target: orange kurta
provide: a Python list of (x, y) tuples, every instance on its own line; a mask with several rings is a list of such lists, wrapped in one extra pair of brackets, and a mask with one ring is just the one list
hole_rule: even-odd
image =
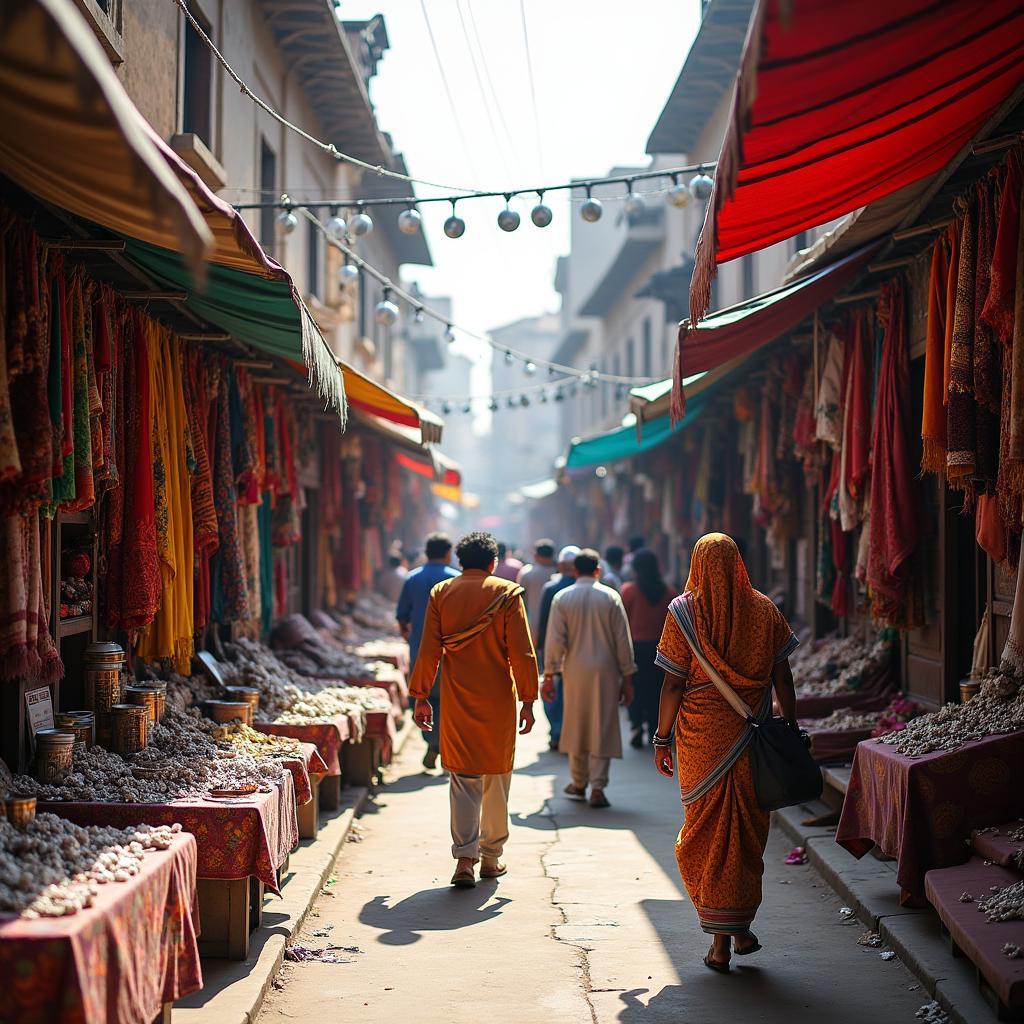
[(431, 590), (418, 656), (410, 679), (410, 696), (426, 700), (441, 663), (441, 698), (443, 709), (440, 743), (442, 765), (450, 771), (465, 774), (503, 774), (512, 770), (517, 722), (516, 700), (535, 701), (539, 692), (537, 663), (520, 586), (472, 568), (457, 577), (442, 581)]

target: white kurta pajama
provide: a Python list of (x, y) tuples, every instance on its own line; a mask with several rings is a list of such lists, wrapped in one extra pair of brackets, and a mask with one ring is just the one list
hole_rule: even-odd
[(622, 678), (636, 673), (632, 642), (626, 614), (618, 593), (591, 577), (582, 577), (573, 585), (558, 593), (553, 600), (544, 646), (546, 674), (563, 674), (564, 714), (559, 750), (570, 756), (570, 767), (575, 783), (601, 789), (607, 784), (608, 759), (622, 757), (619, 705)]

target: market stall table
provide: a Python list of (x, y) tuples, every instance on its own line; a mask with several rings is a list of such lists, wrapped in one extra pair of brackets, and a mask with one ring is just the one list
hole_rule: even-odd
[(319, 781), (318, 796), (319, 803), (326, 809), (337, 809), (340, 805), (340, 787), (342, 771), (342, 749), (358, 731), (347, 715), (340, 714), (328, 718), (312, 719), (299, 723), (288, 723), (257, 721), (252, 724), (254, 728), (266, 734), (290, 737), (315, 746), (326, 768)]
[(127, 881), (99, 886), (94, 905), (70, 916), (34, 919), (0, 916), (0, 990), (3, 1002), (0, 1019), (40, 1024), (149, 1024), (176, 1000), (203, 988), (197, 940), (200, 922), (196, 897), (197, 844), (194, 836), (184, 832), (173, 837), (170, 849), (146, 852), (139, 873)]
[(346, 778), (351, 784), (369, 786), (373, 784), (382, 766), (390, 763), (392, 756), (394, 743), (397, 733), (393, 716), (388, 711), (367, 711), (365, 733), (362, 744), (346, 746), (344, 753), (344, 770)]
[(54, 813), (82, 825), (104, 825), (122, 827), (144, 823), (157, 825), (180, 822), (185, 831), (194, 834), (198, 845), (197, 888), (202, 925), (201, 954), (242, 960), (247, 956), (250, 930), (259, 925), (264, 888), (279, 894), (278, 874), (298, 840), (294, 786), (288, 773), (284, 782), (268, 792), (244, 797), (175, 800), (165, 804), (39, 801), (38, 811)]
[(301, 752), (299, 756), (282, 762), (285, 767), (292, 771), (296, 794), (298, 834), (300, 839), (315, 839), (318, 829), (319, 801), (319, 784), (327, 772), (327, 767), (315, 744), (307, 742), (300, 742)]
[(963, 864), (970, 855), (969, 838), (972, 830), (996, 824), (1024, 815), (1024, 786), (1013, 783), (1024, 760), (1024, 730), (974, 741), (951, 751), (938, 751), (915, 758), (899, 754), (895, 747), (870, 740), (858, 744), (835, 841), (859, 859), (874, 846), (897, 861), (896, 877), (901, 889), (901, 901), (924, 904), (924, 876), (930, 869)]

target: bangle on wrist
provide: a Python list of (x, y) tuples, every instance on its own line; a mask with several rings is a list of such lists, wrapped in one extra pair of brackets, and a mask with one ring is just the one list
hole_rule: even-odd
[(672, 745), (674, 734), (670, 733), (666, 736), (660, 736), (656, 732), (652, 738), (652, 744), (657, 747), (667, 747)]

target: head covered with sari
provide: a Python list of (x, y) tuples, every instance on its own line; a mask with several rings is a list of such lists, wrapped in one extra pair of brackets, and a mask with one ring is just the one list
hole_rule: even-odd
[(684, 596), (691, 606), (697, 633), (704, 655), (727, 683), (738, 688), (764, 685), (769, 681), (774, 663), (790, 653), (791, 630), (772, 600), (752, 587), (745, 564), (734, 540), (723, 533), (710, 533), (698, 539), (691, 554), (690, 569)]

